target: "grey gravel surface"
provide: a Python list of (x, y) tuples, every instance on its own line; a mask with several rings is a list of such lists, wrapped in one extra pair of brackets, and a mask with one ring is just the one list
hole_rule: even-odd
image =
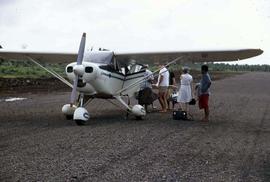
[[(155, 112), (151, 113), (142, 121), (137, 121), (132, 118), (125, 120), (125, 114), (122, 110), (103, 100), (94, 100), (88, 107), (92, 119), (84, 126), (78, 126), (72, 121), (66, 120), (61, 113), (61, 108), (63, 104), (68, 102), (69, 93), (65, 92), (39, 93), (17, 93), (12, 95), (29, 98), (27, 100), (7, 103), (0, 100), (0, 181), (270, 181), (270, 73), (250, 73), (214, 82), (212, 86), (211, 105), (211, 121), (207, 123), (199, 122), (202, 112), (196, 107), (191, 108), (196, 121), (173, 121), (170, 113), (163, 114)], [(2, 94), (0, 98), (5, 98), (9, 94)]]

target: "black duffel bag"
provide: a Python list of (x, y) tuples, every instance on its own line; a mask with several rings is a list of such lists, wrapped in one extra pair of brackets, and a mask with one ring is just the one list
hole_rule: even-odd
[(173, 111), (173, 119), (176, 120), (188, 120), (187, 113), (186, 111)]
[(158, 97), (157, 94), (152, 91), (152, 89), (147, 87), (148, 88), (144, 88), (144, 89), (139, 91), (137, 99), (138, 99), (138, 103), (141, 105), (149, 105), (153, 103)]

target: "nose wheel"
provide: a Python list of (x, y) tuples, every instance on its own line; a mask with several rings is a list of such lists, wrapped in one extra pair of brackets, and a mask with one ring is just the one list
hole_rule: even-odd
[(88, 112), (84, 107), (84, 94), (80, 94), (79, 97), (79, 106), (75, 111), (73, 117), (73, 119), (77, 125), (85, 125), (88, 120), (89, 120), (90, 116)]
[(80, 120), (75, 120), (75, 121), (78, 126), (82, 126), (86, 124), (86, 121)]
[(74, 120), (77, 125), (85, 125), (88, 120), (89, 120), (90, 116), (89, 112), (86, 110), (85, 106), (93, 100), (86, 97), (88, 99), (87, 102), (84, 103), (84, 94), (80, 94), (77, 101), (78, 102), (78, 106), (77, 106), (70, 104), (66, 104), (62, 107), (62, 111), (66, 117), (67, 120)]
[(75, 111), (73, 116), (73, 120), (75, 121), (77, 125), (85, 125), (88, 120), (89, 120), (90, 116), (88, 112), (85, 108), (81, 107), (78, 107)]

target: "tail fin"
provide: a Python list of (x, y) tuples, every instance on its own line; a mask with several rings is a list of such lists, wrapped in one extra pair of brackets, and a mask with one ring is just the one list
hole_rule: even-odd
[(0, 44), (0, 49), (2, 49), (3, 48)]

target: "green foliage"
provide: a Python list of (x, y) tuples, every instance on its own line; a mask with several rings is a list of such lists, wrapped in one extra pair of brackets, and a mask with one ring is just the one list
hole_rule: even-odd
[[(248, 64), (242, 65), (234, 64), (216, 63), (207, 63), (208, 66), (210, 71), (214, 71), (231, 72), (250, 72), (254, 71), (259, 72), (270, 72), (270, 65), (246, 65)], [(202, 63), (198, 63), (194, 64), (184, 64), (184, 66), (187, 66), (194, 70), (200, 70), (201, 68)], [(181, 65), (173, 65), (172, 68), (173, 66), (175, 70), (178, 70), (182, 68)]]
[[(49, 77), (53, 77), (49, 73), (33, 63), (29, 61), (7, 61), (0, 59), (0, 77), (3, 77), (7, 78), (11, 77), (32, 78)], [(65, 65), (57, 64), (45, 64), (47, 65), (43, 65), (47, 68), (54, 71), (63, 76), (65, 76)]]
[(223, 71), (244, 72), (254, 72), (252, 71), (261, 72), (270, 72), (270, 65), (246, 65), (248, 64), (243, 65), (233, 64), (233, 65), (221, 63), (217, 64), (209, 63), (211, 64), (208, 64), (210, 69), (216, 71)]
[[(1, 59), (0, 60), (0, 77), (17, 77), (28, 78), (32, 77), (36, 78), (45, 77), (52, 77), (52, 75), (33, 63), (29, 61), (18, 61), (12, 60), (8, 61)], [(235, 64), (235, 65), (220, 63), (208, 63), (209, 69), (210, 71), (233, 72), (242, 72), (257, 71), (270, 72), (270, 65), (241, 65)], [(51, 70), (52, 70), (65, 77), (65, 70), (66, 64), (61, 64), (57, 63), (55, 64), (44, 64), (42, 65)], [(196, 70), (199, 71), (201, 67), (201, 63), (199, 63), (194, 64), (186, 64), (182, 65), (176, 64), (171, 65), (170, 68), (172, 70), (181, 70), (183, 65), (184, 66), (189, 66), (192, 70)], [(154, 65), (150, 65), (150, 69), (153, 71), (158, 69), (158, 66)]]

